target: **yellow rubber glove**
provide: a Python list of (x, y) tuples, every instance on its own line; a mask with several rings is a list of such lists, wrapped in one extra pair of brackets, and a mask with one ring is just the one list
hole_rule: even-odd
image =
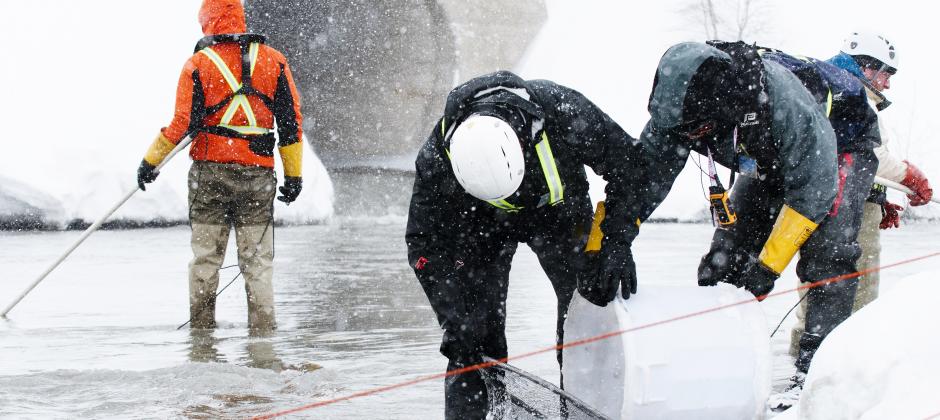
[(819, 225), (788, 206), (784, 205), (762, 250), (759, 257), (760, 263), (778, 275), (785, 269), (795, 254)]

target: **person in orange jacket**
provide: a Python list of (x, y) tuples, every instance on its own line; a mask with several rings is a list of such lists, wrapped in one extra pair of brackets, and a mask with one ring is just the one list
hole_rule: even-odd
[(215, 293), (231, 226), (235, 228), (239, 266), (245, 278), (249, 313), (248, 328), (266, 330), (276, 328), (273, 300), (273, 207), (276, 183), (273, 152), (276, 144), (284, 167), (284, 184), (278, 199), (289, 204), (296, 199), (302, 189), (302, 116), (299, 98), (287, 60), (280, 52), (266, 45), (264, 36), (248, 33), (243, 7), (240, 0), (203, 0), (198, 17), (205, 37), (197, 43), (194, 54), (185, 63), (178, 83), (174, 116), (170, 124), (162, 129), (148, 150), (138, 170), (138, 183), (141, 190), (157, 177), (156, 168), (184, 137), (193, 136), (190, 154), (193, 161), (189, 174), (189, 194), (193, 257), (189, 267), (191, 327), (196, 328), (211, 328), (215, 326)]

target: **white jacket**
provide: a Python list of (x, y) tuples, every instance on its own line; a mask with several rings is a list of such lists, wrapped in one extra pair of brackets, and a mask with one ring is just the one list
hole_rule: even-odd
[[(873, 150), (879, 160), (879, 164), (876, 175), (883, 178), (899, 183), (905, 178), (907, 168), (907, 164), (903, 161), (892, 155), (887, 147), (889, 138), (886, 136), (886, 132), (879, 116), (879, 130), (881, 137), (881, 145)], [(866, 91), (868, 95), (869, 105), (877, 111), (877, 104), (881, 102), (881, 98), (873, 92), (866, 86)]]

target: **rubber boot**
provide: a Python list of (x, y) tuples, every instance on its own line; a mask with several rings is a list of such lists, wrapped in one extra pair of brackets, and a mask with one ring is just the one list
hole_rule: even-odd
[(817, 351), (823, 340), (821, 336), (811, 333), (803, 333), (800, 340), (800, 351), (795, 363), (797, 371), (805, 374), (807, 373), (815, 353)]
[[(485, 381), (479, 371), (472, 371), (445, 378), (445, 420), (458, 419), (481, 420), (487, 418), (488, 406), (488, 398)], [(471, 364), (451, 360), (448, 365), (448, 371), (462, 368)]]

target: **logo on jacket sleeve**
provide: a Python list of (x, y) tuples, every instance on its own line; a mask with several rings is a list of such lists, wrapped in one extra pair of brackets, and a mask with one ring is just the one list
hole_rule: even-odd
[(752, 112), (744, 114), (743, 119), (740, 124), (741, 127), (744, 127), (754, 125), (760, 123), (757, 119), (757, 113), (755, 112)]

